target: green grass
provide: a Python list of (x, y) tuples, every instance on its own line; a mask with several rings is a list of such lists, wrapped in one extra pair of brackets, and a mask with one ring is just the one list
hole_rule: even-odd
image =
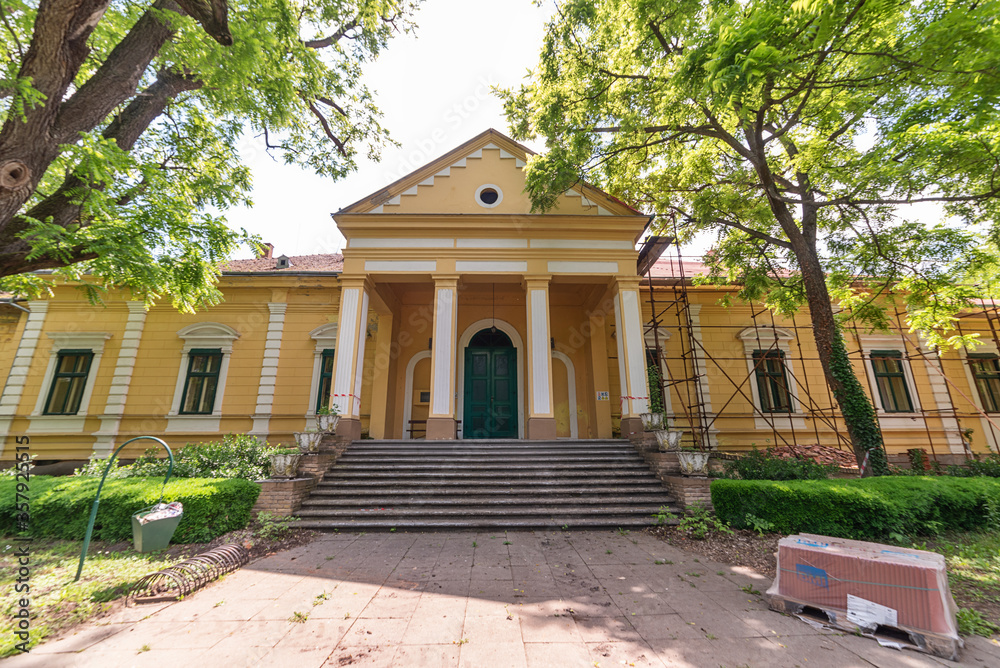
[(8, 538), (0, 538), (0, 591), (11, 592), (0, 604), (0, 658), (17, 653), (15, 646), (20, 641), (13, 633), (12, 615), (17, 612), (17, 598), (13, 594), (17, 568), (14, 553), (18, 547), (29, 546), (31, 558), (30, 592), (31, 610), (31, 638), (28, 646), (32, 648), (61, 629), (85, 620), (109, 606), (111, 601), (125, 596), (129, 587), (142, 576), (181, 560), (160, 554), (137, 554), (127, 545), (122, 552), (111, 552), (108, 544), (97, 542), (91, 544), (80, 581), (73, 582), (82, 545), (79, 541), (35, 539), (29, 543), (12, 541)]
[(949, 575), (950, 587), (960, 609), (958, 617), (960, 632), (964, 635), (971, 634), (989, 636), (1000, 632), (1000, 530), (989, 531), (949, 533), (932, 541), (913, 543), (914, 547), (938, 552), (946, 558)]

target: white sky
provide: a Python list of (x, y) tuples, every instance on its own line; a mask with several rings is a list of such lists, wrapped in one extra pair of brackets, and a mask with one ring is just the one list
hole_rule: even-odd
[[(416, 33), (394, 38), (378, 61), (367, 66), (365, 79), (384, 115), (382, 122), (401, 147), (384, 150), (381, 164), (359, 159), (359, 171), (338, 182), (269, 158), (261, 140), (247, 136), (240, 151), (254, 173), (253, 208), (231, 209), (225, 213), (231, 227), (241, 227), (275, 245), (275, 256), (338, 252), (345, 243), (329, 214), (379, 189), (490, 127), (506, 133), (507, 125), (500, 101), (489, 92), (490, 85), (515, 86), (523, 82), (528, 70), (537, 63), (546, 21), (553, 6), (537, 7), (529, 0), (427, 0), (416, 14)], [(251, 257), (250, 250), (244, 247), (236, 256)]]
[[(554, 8), (551, 2), (537, 8), (531, 0), (426, 0), (416, 15), (416, 32), (394, 38), (380, 58), (366, 68), (365, 82), (374, 93), (384, 116), (381, 123), (401, 146), (384, 150), (380, 164), (359, 157), (359, 170), (338, 182), (271, 158), (264, 149), (263, 140), (246, 135), (240, 151), (254, 173), (253, 208), (234, 208), (225, 213), (230, 227), (243, 228), (275, 245), (275, 254), (298, 255), (339, 252), (345, 241), (329, 214), (376, 191), (490, 127), (506, 133), (507, 125), (500, 101), (490, 93), (490, 85), (509, 87), (522, 84), (529, 70), (537, 64), (546, 22)], [(917, 218), (932, 224), (943, 218), (940, 206), (925, 205), (913, 208)], [(704, 233), (684, 248), (685, 255), (701, 255), (711, 244), (713, 236)], [(242, 259), (253, 255), (246, 246), (235, 254)], [(534, 151), (542, 150), (541, 144), (527, 143)]]

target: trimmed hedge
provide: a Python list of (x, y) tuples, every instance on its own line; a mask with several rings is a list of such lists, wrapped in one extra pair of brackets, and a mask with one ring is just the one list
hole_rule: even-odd
[(841, 480), (747, 481), (720, 479), (711, 484), (712, 501), (717, 516), (735, 528), (752, 528), (748, 515), (772, 522), (775, 531), (787, 534), (803, 532), (865, 540), (879, 540), (895, 533), (905, 535), (933, 535), (948, 530), (966, 530), (987, 527), (991, 514), (995, 519), (1000, 508), (1000, 481), (992, 478), (880, 477)]
[[(180, 501), (184, 508), (183, 517), (172, 539), (174, 543), (207, 542), (230, 531), (244, 528), (249, 522), (252, 508), (260, 492), (260, 487), (252, 482), (236, 479), (194, 479), (171, 480), (162, 496), (165, 501)], [(30, 480), (30, 534), (34, 536), (76, 540), (84, 538), (91, 508), (100, 480), (96, 478), (32, 476)], [(161, 478), (129, 478), (106, 481), (102, 492), (93, 534), (93, 539), (115, 542), (132, 540), (132, 514), (159, 501), (163, 482)], [(17, 534), (16, 483), (14, 477), (0, 479), (0, 534), (8, 535)]]

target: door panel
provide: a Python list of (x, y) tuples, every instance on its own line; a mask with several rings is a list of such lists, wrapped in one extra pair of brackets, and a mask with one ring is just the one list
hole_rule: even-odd
[(516, 348), (466, 348), (465, 410), (463, 434), (465, 438), (517, 438), (516, 373)]

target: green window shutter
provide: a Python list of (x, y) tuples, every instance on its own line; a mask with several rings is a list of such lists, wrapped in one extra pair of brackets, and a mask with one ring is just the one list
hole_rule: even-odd
[(754, 369), (760, 403), (759, 409), (765, 413), (792, 413), (792, 405), (784, 360), (784, 352), (779, 350), (755, 350), (753, 354)]
[(317, 396), (317, 403), (314, 409), (318, 412), (322, 407), (330, 405), (330, 401), (332, 390), (332, 381), (334, 369), (335, 350), (331, 349), (327, 349), (322, 352), (320, 375)]
[(873, 371), (883, 410), (888, 413), (914, 413), (914, 406), (909, 391), (903, 366), (902, 352), (896, 350), (876, 350), (871, 352), (870, 357)]
[(47, 415), (76, 415), (79, 411), (94, 354), (91, 350), (60, 350), (58, 354), (55, 372), (53, 376), (43, 413)]
[(968, 353), (968, 360), (984, 411), (991, 413), (1000, 412), (1000, 357), (991, 353)]
[(221, 349), (192, 349), (189, 353), (189, 362), (181, 402), (180, 414), (209, 414), (213, 412), (221, 367), (222, 357)]

